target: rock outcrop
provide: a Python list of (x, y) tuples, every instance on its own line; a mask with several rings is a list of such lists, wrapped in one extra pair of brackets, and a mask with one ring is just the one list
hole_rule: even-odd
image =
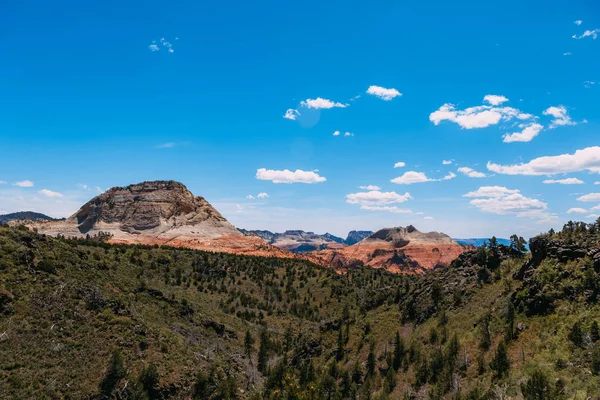
[(269, 245), (258, 236), (248, 236), (241, 233), (202, 197), (193, 195), (183, 184), (173, 181), (152, 181), (121, 187), (115, 187), (89, 201), (70, 217), (63, 221), (42, 222), (31, 224), (41, 233), (71, 237), (81, 237), (97, 235), (101, 232), (112, 235), (110, 241), (115, 243), (150, 244), (166, 245), (206, 250), (266, 255), (292, 256)]
[(375, 232), (369, 231), (358, 231), (354, 230), (349, 232), (347, 237), (345, 241), (345, 244), (349, 245), (353, 245), (373, 234)]
[(379, 230), (356, 244), (342, 249), (326, 250), (311, 253), (311, 256), (321, 260), (321, 263), (331, 265), (336, 268), (343, 269), (351, 268), (357, 265), (363, 265), (378, 268), (382, 268), (394, 273), (422, 273), (428, 270), (447, 265), (467, 249), (453, 241), (449, 236), (442, 233), (434, 232), (422, 233), (413, 226), (380, 229)]

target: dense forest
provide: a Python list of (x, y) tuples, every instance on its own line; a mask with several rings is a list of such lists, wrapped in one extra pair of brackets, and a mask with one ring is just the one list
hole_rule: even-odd
[(598, 224), (569, 223), (559, 232), (552, 231), (529, 240), (529, 253), (522, 238), (513, 236), (508, 247), (492, 239), (486, 246), (464, 253), (449, 266), (423, 275), (401, 276), (370, 268), (354, 268), (343, 274), (300, 260), (230, 255), (177, 248), (106, 244), (104, 236), (75, 240), (40, 235), (23, 227), (0, 227), (0, 398), (140, 399), (509, 399), (584, 399), (600, 397), (600, 305), (600, 230)]

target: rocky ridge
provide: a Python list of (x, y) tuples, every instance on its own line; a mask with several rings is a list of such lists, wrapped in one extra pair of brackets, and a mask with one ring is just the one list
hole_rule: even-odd
[(203, 197), (193, 195), (183, 184), (173, 181), (149, 181), (122, 187), (115, 187), (95, 197), (82, 206), (75, 214), (63, 221), (35, 222), (29, 225), (36, 228), (39, 232), (55, 236), (78, 237), (93, 236), (103, 232), (111, 235), (110, 242), (119, 243), (158, 245), (166, 245), (216, 251), (290, 257), (286, 252), (269, 245), (257, 236), (248, 236), (241, 233), (231, 224)]
[(413, 225), (405, 227), (386, 228), (376, 232), (354, 245), (341, 249), (333, 249), (314, 252), (310, 255), (341, 270), (361, 265), (377, 268), (382, 268), (394, 273), (422, 273), (428, 270), (447, 265), (467, 249), (455, 242), (447, 235), (437, 232), (429, 232), (425, 233), (418, 231)]

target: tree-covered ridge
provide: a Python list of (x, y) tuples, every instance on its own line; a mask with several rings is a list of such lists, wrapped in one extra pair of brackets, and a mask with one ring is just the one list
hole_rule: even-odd
[[(11, 398), (164, 398), (233, 399), (498, 398), (583, 398), (599, 396), (600, 351), (596, 350), (600, 313), (595, 296), (589, 296), (589, 285), (599, 279), (591, 256), (563, 259), (546, 252), (542, 262), (532, 240), (533, 257), (525, 253), (522, 239), (514, 236), (510, 246), (499, 245), (493, 238), (487, 246), (463, 254), (449, 266), (421, 276), (399, 276), (368, 268), (354, 268), (343, 276), (305, 261), (232, 255), (163, 247), (109, 245), (96, 237), (76, 241), (39, 235), (28, 230), (2, 227), (0, 231), (0, 392)], [(552, 297), (552, 306), (541, 312), (530, 312), (527, 300), (556, 288), (537, 283), (572, 270), (566, 297), (564, 290)], [(556, 238), (539, 238), (554, 243)]]

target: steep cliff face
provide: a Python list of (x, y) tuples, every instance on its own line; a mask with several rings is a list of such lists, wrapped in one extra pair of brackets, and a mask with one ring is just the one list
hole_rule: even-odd
[(447, 265), (460, 254), (464, 252), (466, 248), (456, 243), (447, 235), (437, 232), (422, 233), (412, 226), (380, 229), (379, 230), (356, 244), (342, 249), (320, 251), (311, 253), (316, 259), (320, 259), (322, 264), (329, 264), (338, 269), (346, 269), (360, 264), (376, 268), (382, 268), (394, 273), (422, 273), (428, 270)]
[(366, 238), (374, 233), (375, 232), (369, 231), (356, 231), (354, 230), (349, 232), (345, 242), (348, 245), (352, 245), (357, 243)]
[(167, 245), (199, 249), (240, 253), (289, 256), (285, 252), (267, 244), (264, 240), (257, 236), (247, 236), (241, 233), (202, 197), (193, 195), (183, 184), (173, 181), (152, 181), (121, 187), (115, 187), (92, 199), (66, 220), (31, 224), (42, 233), (72, 237), (81, 237), (105, 232), (112, 235), (111, 242)]

